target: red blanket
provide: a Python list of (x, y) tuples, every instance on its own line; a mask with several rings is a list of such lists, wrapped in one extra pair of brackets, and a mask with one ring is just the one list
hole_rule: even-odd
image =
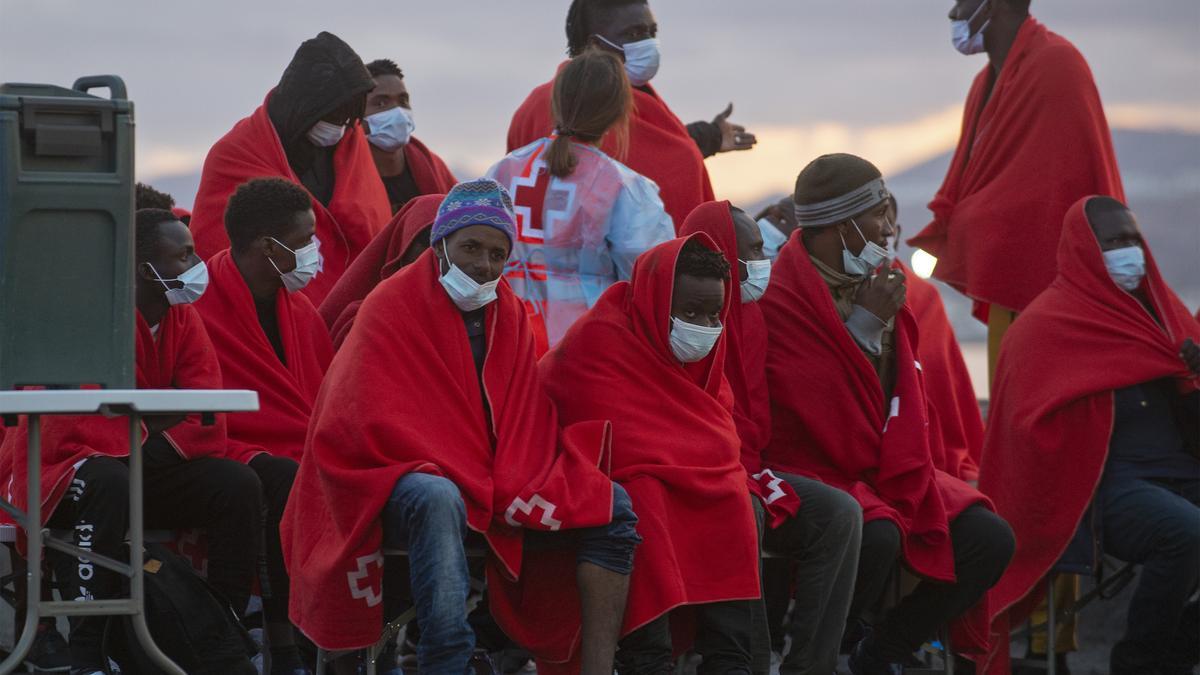
[(336, 349), (341, 346), (365, 297), (382, 281), (396, 273), (401, 267), (401, 259), (419, 233), (431, 226), (444, 194), (425, 194), (409, 201), (359, 255), (320, 305), (320, 313), (330, 331)]
[(1113, 421), (1113, 390), (1166, 377), (1175, 377), (1184, 391), (1199, 386), (1177, 353), (1185, 338), (1200, 339), (1200, 326), (1162, 279), (1149, 249), (1145, 251), (1147, 273), (1142, 287), (1163, 324), (1159, 326), (1132, 296), (1119, 288), (1109, 279), (1098, 244), (1085, 215), (1083, 198), (1067, 212), (1058, 254), (1059, 273), (1050, 287), (1025, 309), (1006, 335), (998, 360), (979, 485), (995, 502), (999, 514), (1011, 524), (1018, 541), (1016, 553), (1004, 576), (989, 594), (995, 649), (992, 672), (1007, 672), (1007, 628), (1022, 621), (1037, 600), (1039, 582), (1069, 544), (1099, 482), (1105, 464)]
[(445, 195), (458, 181), (443, 160), (422, 142), (414, 137), (404, 147), (406, 166), (417, 188), (421, 195), (438, 194)]
[(924, 249), (939, 259), (933, 275), (976, 301), (976, 315), (985, 321), (989, 302), (1014, 310), (1021, 310), (1054, 279), (1056, 248), (1065, 211), (1080, 197), (1101, 193), (1123, 200), (1123, 191), (1106, 119), (1088, 64), (1074, 46), (1031, 17), (1022, 25), (990, 94), (992, 70), (989, 64), (976, 76), (966, 102), (961, 136), (944, 182), (930, 205), (934, 220), (908, 243)]
[(259, 412), (237, 414), (228, 419), (229, 459), (246, 462), (261, 452), (299, 460), (301, 456), (312, 407), (333, 351), (327, 330), (309, 299), (300, 293), (291, 294), (280, 288), (276, 300), (276, 315), (287, 364), (280, 361), (259, 322), (254, 300), (229, 251), (225, 250), (208, 260), (210, 282), (207, 290), (196, 304), (219, 358), (225, 389), (252, 389), (259, 393)]
[[(541, 361), (544, 383), (566, 423), (613, 419), (612, 477), (627, 489), (639, 519), (637, 528), (644, 541), (637, 549), (624, 624), (625, 634), (680, 606), (759, 597), (757, 536), (752, 507), (746, 488), (746, 474), (739, 460), (740, 443), (730, 410), (732, 402), (722, 369), (727, 343), (723, 337), (706, 359), (683, 367), (673, 356), (668, 341), (670, 309), (676, 259), (686, 239), (675, 239), (649, 250), (636, 261), (631, 281), (614, 283)], [(698, 234), (690, 236), (717, 250), (709, 236)], [(727, 284), (726, 308), (733, 297)]]
[(983, 442), (984, 424), (967, 367), (937, 288), (931, 283), (919, 277), (901, 263), (900, 268), (905, 272), (907, 280), (907, 303), (917, 322), (920, 337), (918, 355), (922, 368), (930, 410), (930, 427), (939, 431), (940, 444), (933, 446), (935, 467), (965, 481), (978, 480), (978, 468)]
[[(701, 152), (685, 127), (650, 85), (633, 89), (633, 110), (629, 120), (628, 151), (622, 158), (610, 136), (600, 147), (605, 153), (617, 159), (633, 170), (651, 179), (658, 185), (665, 210), (671, 216), (677, 231), (690, 211), (702, 203), (715, 198)], [(551, 97), (553, 86), (552, 80), (534, 89), (513, 115), (508, 134), (507, 153), (550, 135), (555, 128), (551, 110)]]
[[(323, 269), (302, 291), (318, 305), (358, 254), (391, 217), (391, 210), (385, 190), (372, 160), (367, 142), (359, 125), (351, 125), (334, 153), (335, 188), (328, 208), (313, 198), (312, 204), (316, 217), (316, 235), (320, 239)], [(267, 111), (265, 99), (263, 104), (248, 117), (241, 120), (211, 148), (205, 161), (190, 224), (198, 253), (205, 259), (230, 246), (223, 221), (226, 203), (238, 186), (254, 178), (281, 177), (300, 185), (301, 181), (290, 168), (284, 149)]]
[[(488, 351), (480, 385), (461, 315), (438, 282), (436, 258), (428, 250), (414, 263), (380, 284), (364, 303), (354, 329), (335, 359), (315, 410), (310, 438), (281, 528), (285, 557), (292, 578), (291, 619), (316, 643), (327, 648), (357, 648), (377, 640), (381, 625), (381, 512), (397, 480), (412, 471), (445, 476), (458, 486), (466, 506), (468, 527), (484, 534), (491, 548), (489, 577), (493, 612), (507, 633), (545, 659), (570, 659), (579, 633), (578, 601), (573, 589), (574, 554), (522, 557), (522, 528), (553, 529), (602, 525), (611, 519), (612, 486), (598, 466), (607, 444), (607, 422), (568, 430), (559, 446), (555, 410), (538, 383), (533, 340), (521, 303), (504, 282), (486, 312)], [(491, 419), (486, 419), (482, 396), (490, 403)]]
[[(907, 306), (895, 318), (895, 385), (891, 402), (885, 400), (878, 375), (841, 321), (829, 289), (810, 260), (797, 234), (783, 247), (773, 267), (771, 283), (761, 301), (768, 328), (767, 376), (771, 394), (772, 436), (763, 459), (767, 465), (786, 472), (812, 476), (853, 495), (863, 507), (865, 521), (888, 519), (900, 529), (906, 566), (921, 576), (951, 582), (955, 577), (948, 522), (969, 506), (987, 500), (964, 482), (934, 467), (923, 376), (916, 360), (917, 326)], [(956, 648), (966, 651), (980, 648), (984, 632), (981, 626), (955, 642)]]
[[(771, 526), (775, 527), (798, 512), (800, 501), (791, 486), (780, 480), (769, 470), (762, 467), (761, 454), (770, 437), (770, 406), (765, 371), (767, 332), (761, 309), (757, 302), (742, 303), (740, 283), (732, 283), (730, 302), (724, 322), (724, 338), (726, 349), (724, 372), (734, 399), (733, 416), (741, 443), (741, 461), (748, 474), (750, 491), (761, 500), (769, 513)], [(728, 200), (704, 203), (692, 211), (679, 229), (681, 237), (703, 232), (713, 239), (726, 257), (735, 276), (739, 268), (736, 234)]]
[[(171, 306), (160, 324), (157, 339), (141, 315), (137, 314), (136, 341), (137, 384), (139, 389), (221, 389), (221, 377), (216, 355), (199, 316), (192, 306)], [(123, 457), (129, 454), (129, 430), (127, 417), (107, 419), (99, 416), (43, 416), (41, 420), (42, 471), (41, 475), (42, 513), (43, 524), (51, 516), (69, 485), (79, 463), (89, 457), (100, 455)], [(203, 427), (197, 414), (163, 432), (164, 437), (187, 459), (222, 454), (226, 451), (225, 415), (217, 415), (215, 424)], [(6, 488), (11, 503), (24, 510), (28, 505), (26, 482), (27, 472), (28, 420), (22, 415), (18, 426), (7, 432), (0, 455), (10, 467), (12, 482)]]

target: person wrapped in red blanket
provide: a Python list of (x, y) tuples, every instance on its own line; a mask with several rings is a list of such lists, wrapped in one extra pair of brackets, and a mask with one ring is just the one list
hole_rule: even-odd
[[(837, 154), (818, 157), (799, 174), (793, 199), (800, 230), (784, 245), (773, 269), (772, 282), (762, 302), (768, 330), (767, 375), (771, 398), (772, 437), (763, 458), (766, 465), (785, 472), (813, 476), (854, 496), (862, 505), (865, 523), (851, 616), (857, 618), (879, 600), (898, 561), (923, 580), (855, 646), (850, 662), (854, 674), (892, 672), (941, 626), (961, 615), (1000, 577), (1010, 557), (1014, 539), (1007, 525), (991, 511), (983, 494), (935, 467), (923, 378), (917, 357), (917, 327), (911, 312), (905, 305), (904, 276), (893, 267), (876, 272), (887, 259), (886, 240), (896, 232), (887, 215), (890, 196), (876, 167), (859, 156)], [(958, 631), (955, 648), (968, 653), (983, 648), (987, 635), (979, 628)]]
[(416, 260), (429, 246), (429, 231), (444, 194), (420, 195), (408, 202), (362, 252), (320, 305), (319, 312), (329, 329), (335, 349), (340, 347), (346, 338), (362, 303), (371, 290), (405, 266)]
[(762, 236), (756, 222), (743, 211), (725, 201), (703, 203), (688, 216), (681, 229), (682, 237), (702, 231), (718, 244), (731, 268), (738, 270), (739, 283), (733, 287), (723, 333), (726, 343), (725, 374), (734, 397), (733, 415), (741, 444), (741, 461), (749, 476), (751, 491), (765, 507), (770, 528), (764, 535), (764, 547), (788, 557), (764, 561), (764, 602), (771, 622), (761, 635), (770, 635), (772, 651), (783, 652), (785, 634), (782, 624), (790, 600), (797, 602), (787, 631), (792, 647), (782, 659), (783, 672), (830, 672), (836, 669), (841, 632), (846, 620), (852, 594), (861, 535), (862, 511), (850, 495), (810, 478), (793, 474), (776, 474), (762, 466), (761, 454), (770, 437), (770, 409), (766, 377), (767, 328), (758, 301), (769, 286), (771, 263), (764, 255)]
[(316, 219), (316, 235), (322, 243), (322, 272), (303, 292), (318, 306), (355, 257), (390, 219), (391, 212), (386, 191), (378, 177), (363, 130), (357, 121), (363, 116), (365, 97), (375, 84), (361, 60), (347, 44), (333, 34), (325, 32), (301, 44), (276, 87), (269, 92), (261, 106), (237, 124), (211, 148), (204, 163), (190, 225), (194, 233), (198, 252), (206, 259), (231, 245), (222, 222), (227, 201), (238, 186), (257, 177), (281, 177), (302, 186), (309, 192)]
[(639, 518), (638, 530), (645, 540), (637, 552), (618, 660), (620, 672), (659, 673), (670, 670), (673, 644), (681, 652), (687, 644), (673, 643), (670, 622), (682, 635), (693, 621), (699, 622), (695, 646), (704, 659), (701, 673), (750, 672), (754, 608), (760, 598), (756, 525), (745, 471), (740, 462), (740, 443), (732, 414), (733, 398), (724, 375), (725, 339), (721, 339), (732, 296), (728, 265), (710, 236), (698, 234), (657, 245), (638, 259), (630, 281), (613, 284), (540, 363), (545, 384), (565, 424), (613, 420), (612, 477), (628, 491)]
[(311, 279), (319, 260), (319, 247), (315, 234), (316, 217), (308, 193), (298, 185), (280, 178), (261, 178), (244, 183), (231, 195), (225, 213), (225, 225), (231, 246), (210, 258), (211, 286), (196, 306), (215, 345), (225, 388), (256, 390), (259, 394), (260, 411), (232, 416), (228, 423), (230, 458), (246, 463), (260, 477), (267, 503), (266, 548), (270, 587), (264, 591), (264, 612), (273, 653), (272, 663), (297, 664), (293, 631), (287, 618), (288, 582), (279, 541), (279, 523), (295, 478), (316, 396), (333, 353), (328, 331), (309, 299), (301, 291)]
[(1028, 4), (992, 0), (957, 2), (952, 18), (970, 21), (990, 59), (974, 79), (966, 100), (960, 138), (942, 185), (929, 205), (934, 220), (907, 243), (930, 252), (939, 260), (932, 274), (974, 300), (976, 317), (989, 321), (989, 304), (1001, 311), (1019, 312), (1055, 278), (1055, 253), (1065, 212), (1078, 199), (1089, 194), (1107, 194), (1122, 198), (1122, 185), (1109, 129), (1093, 77), (1085, 59), (1071, 43), (1028, 15)]
[(291, 615), (306, 634), (322, 647), (344, 649), (373, 644), (382, 624), (382, 546), (403, 547), (408, 550), (412, 591), (422, 632), (416, 655), (421, 672), (465, 673), (475, 642), (464, 608), (469, 588), (463, 538), (481, 535), (488, 548), (489, 593), (493, 612), (506, 633), (546, 662), (574, 662), (587, 674), (610, 673), (637, 537), (628, 496), (603, 473), (608, 447), (607, 420), (559, 430), (555, 410), (538, 382), (533, 339), (521, 303), (500, 277), (513, 243), (513, 211), (507, 194), (496, 181), (482, 179), (455, 186), (441, 205), (430, 237), (434, 248), (382, 283), (366, 299), (321, 391), (297, 484), (283, 524), (288, 566), (297, 582)]
[(1112, 197), (1092, 197), (1079, 200), (1066, 215), (1058, 255), (1058, 276), (1012, 325), (1000, 354), (980, 475), (980, 487), (993, 499), (1000, 514), (1012, 524), (1020, 544), (1011, 566), (989, 595), (993, 651), (987, 672), (1008, 673), (1008, 629), (1021, 623), (1041, 597), (1042, 581), (1080, 529), (1097, 536), (1103, 552), (1143, 564), (1139, 585), (1130, 602), (1126, 635), (1113, 646), (1109, 673), (1190, 672), (1195, 664), (1195, 624), (1183, 617), (1196, 611), (1195, 603), (1185, 610), (1200, 575), (1200, 462), (1196, 436), (1200, 427), (1200, 348), (1200, 326), (1164, 281), (1130, 211)]
[[(757, 140), (741, 126), (728, 122), (732, 104), (711, 122), (699, 121), (685, 126), (649, 83), (656, 74), (659, 64), (657, 25), (646, 0), (572, 0), (566, 22), (569, 55), (576, 58), (590, 46), (611, 52), (623, 60), (632, 88), (633, 106), (629, 121), (628, 153), (621, 153), (615, 138), (608, 138), (598, 146), (601, 150), (658, 185), (664, 206), (677, 231), (692, 208), (715, 197), (703, 159), (720, 152), (751, 149)], [(551, 109), (553, 80), (535, 88), (512, 116), (507, 139), (507, 152), (512, 152), (552, 133), (556, 127)]]
[[(204, 529), (208, 542), (208, 581), (226, 597), (239, 617), (248, 604), (262, 533), (262, 493), (253, 471), (224, 457), (228, 452), (224, 415), (217, 415), (215, 423), (206, 426), (197, 416), (143, 417), (143, 482), (146, 528)], [(208, 278), (205, 263), (196, 255), (188, 228), (166, 209), (141, 209), (135, 214), (137, 386), (142, 389), (222, 389), (218, 360), (198, 313), (189, 304), (204, 293)], [(129, 424), (125, 418), (46, 416), (41, 419), (41, 465), (42, 525), (73, 530), (73, 544), (119, 560), (124, 557), (124, 543), (128, 528), (129, 482)], [(120, 575), (85, 560), (52, 551), (47, 555), (67, 599), (120, 598)], [(72, 672), (91, 673), (107, 668), (102, 642), (105, 622), (103, 617), (72, 617), (69, 649)], [(22, 416), (18, 426), (7, 433), (1, 455), (12, 464), (9, 500), (20, 509), (28, 508), (27, 473), (28, 419)]]
[(391, 59), (378, 59), (365, 65), (374, 82), (374, 87), (367, 96), (365, 114), (362, 122), (376, 168), (386, 190), (393, 213), (397, 212), (411, 200), (422, 195), (436, 194), (444, 195), (457, 181), (443, 160), (423, 143), (412, 135), (415, 128), (409, 92), (401, 69)]

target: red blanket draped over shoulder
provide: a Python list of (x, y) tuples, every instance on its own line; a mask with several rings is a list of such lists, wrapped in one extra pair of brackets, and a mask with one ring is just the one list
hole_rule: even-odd
[(984, 424), (967, 367), (937, 288), (900, 263), (907, 279), (907, 303), (916, 320), (920, 337), (918, 351), (930, 407), (931, 427), (939, 431), (941, 443), (933, 448), (936, 467), (962, 480), (973, 481), (978, 479), (978, 467), (983, 446)]
[[(141, 389), (221, 389), (222, 385), (218, 361), (201, 319), (192, 306), (180, 305), (169, 308), (159, 326), (156, 338), (141, 315), (137, 314), (136, 341), (137, 386)], [(69, 485), (79, 463), (92, 456), (126, 457), (129, 452), (129, 423), (125, 417), (108, 419), (98, 416), (42, 416), (41, 421), (42, 474), (41, 486), (43, 524), (51, 516)], [(226, 416), (221, 414), (212, 425), (202, 426), (198, 415), (192, 415), (162, 434), (185, 459), (226, 453)], [(11, 465), (10, 501), (20, 509), (28, 507), (27, 481), (28, 419), (22, 415), (18, 426), (7, 432), (0, 455)]]
[[(668, 334), (675, 264), (684, 242), (693, 238), (718, 251), (709, 236), (698, 234), (660, 244), (637, 259), (630, 282), (616, 282), (542, 359), (541, 368), (546, 387), (566, 422), (613, 420), (612, 477), (629, 492), (643, 541), (636, 551), (623, 632), (628, 633), (679, 606), (759, 597), (757, 533), (744, 470), (739, 460), (740, 443), (730, 409), (733, 403), (722, 372), (727, 340), (723, 336), (706, 359), (683, 367), (670, 351)], [(727, 283), (725, 308), (732, 297)]]
[(404, 147), (404, 151), (406, 166), (418, 190), (421, 195), (440, 194), (445, 195), (458, 181), (442, 159), (422, 142), (414, 137)]
[(1007, 672), (1008, 626), (1019, 624), (1032, 608), (1039, 582), (1067, 548), (1091, 500), (1106, 463), (1113, 420), (1113, 390), (1167, 377), (1177, 378), (1182, 391), (1193, 390), (1199, 385), (1178, 354), (1184, 339), (1200, 340), (1200, 326), (1163, 280), (1149, 250), (1145, 250), (1146, 274), (1142, 288), (1163, 323), (1158, 325), (1132, 295), (1119, 288), (1110, 280), (1097, 242), (1084, 212), (1085, 198), (1076, 203), (1066, 216), (1058, 256), (1059, 273), (1052, 284), (1023, 312), (1007, 333), (998, 359), (979, 485), (995, 502), (998, 513), (1010, 523), (1019, 543), (1008, 570), (989, 594), (995, 650), (989, 672)]
[(330, 331), (335, 348), (340, 347), (345, 338), (364, 299), (380, 282), (396, 273), (402, 266), (401, 260), (418, 234), (431, 226), (445, 194), (425, 194), (410, 200), (358, 256), (321, 304), (319, 311)]
[[(765, 464), (782, 471), (815, 477), (854, 496), (861, 504), (866, 522), (883, 519), (893, 522), (901, 532), (904, 559), (910, 569), (923, 577), (953, 582), (955, 574), (948, 522), (970, 505), (988, 500), (967, 484), (936, 468), (931, 447), (923, 375), (916, 361), (917, 326), (907, 306), (895, 317), (895, 382), (892, 401), (885, 401), (878, 375), (843, 324), (828, 287), (812, 263), (797, 233), (793, 235), (777, 257), (767, 292), (761, 300), (768, 329), (767, 377), (771, 396), (772, 437), (764, 455)], [(965, 652), (980, 650), (987, 639), (981, 622), (975, 626), (958, 626), (956, 648)]]
[[(767, 340), (766, 326), (758, 302), (742, 303), (740, 283), (731, 283), (731, 297), (724, 323), (724, 338), (726, 348), (724, 372), (733, 395), (734, 403), (732, 413), (741, 443), (741, 461), (748, 474), (750, 491), (761, 500), (769, 512), (771, 525), (776, 526), (797, 513), (800, 506), (799, 498), (789, 484), (780, 480), (769, 470), (762, 467), (761, 453), (770, 438), (770, 408), (765, 368)], [(702, 204), (691, 212), (680, 228), (681, 237), (701, 232), (710, 236), (725, 256), (735, 276), (739, 268), (737, 238), (728, 200)]]
[[(702, 154), (684, 125), (668, 107), (651, 85), (632, 88), (633, 108), (629, 121), (628, 150), (623, 158), (612, 139), (608, 137), (600, 146), (603, 151), (656, 183), (666, 211), (671, 216), (677, 232), (691, 210), (702, 203), (715, 199)], [(507, 153), (552, 134), (554, 127), (551, 106), (553, 80), (534, 89), (513, 115), (507, 137)]]
[[(353, 331), (334, 360), (316, 406), (309, 441), (281, 527), (285, 557), (293, 584), (289, 616), (315, 643), (327, 648), (356, 648), (375, 642), (381, 627), (381, 513), (398, 479), (411, 472), (441, 475), (457, 484), (466, 506), (468, 527), (484, 534), (490, 546), (489, 579), (493, 612), (508, 635), (544, 659), (568, 660), (578, 640), (579, 622), (573, 555), (522, 555), (522, 526), (545, 530), (605, 525), (611, 518), (613, 486), (598, 466), (608, 445), (606, 421), (564, 431), (560, 445), (555, 409), (538, 383), (533, 339), (522, 304), (503, 281), (485, 316), (488, 346), (480, 387), (462, 316), (438, 282), (436, 257), (428, 250), (419, 259), (379, 285), (364, 302)], [(484, 394), (491, 405), (491, 420), (485, 418)]]
[(229, 458), (245, 463), (261, 452), (299, 460), (302, 452), (312, 407), (333, 351), (327, 330), (309, 299), (302, 294), (278, 290), (275, 310), (286, 362), (280, 361), (259, 322), (254, 300), (229, 250), (224, 250), (209, 260), (210, 284), (196, 305), (219, 357), (224, 388), (256, 390), (259, 394), (260, 411), (234, 415), (228, 420)]
[(966, 101), (961, 135), (944, 182), (930, 205), (934, 220), (908, 243), (926, 250), (939, 259), (933, 275), (976, 301), (976, 316), (986, 321), (986, 304), (994, 303), (1019, 312), (1055, 278), (1055, 253), (1064, 214), (1075, 201), (1090, 194), (1110, 195), (1123, 201), (1123, 190), (1106, 118), (1089, 67), (1075, 47), (1031, 17), (1023, 23), (993, 87), (990, 64), (976, 76)]
[[(313, 198), (312, 203), (316, 218), (316, 234), (321, 243), (323, 269), (302, 292), (318, 305), (358, 254), (392, 216), (386, 193), (370, 154), (368, 144), (359, 124), (348, 127), (334, 154), (335, 188), (328, 208)], [(254, 178), (278, 177), (303, 185), (289, 165), (286, 153), (268, 113), (267, 100), (248, 117), (241, 120), (211, 148), (204, 164), (190, 224), (198, 254), (206, 259), (230, 245), (223, 221), (226, 203), (238, 186)]]

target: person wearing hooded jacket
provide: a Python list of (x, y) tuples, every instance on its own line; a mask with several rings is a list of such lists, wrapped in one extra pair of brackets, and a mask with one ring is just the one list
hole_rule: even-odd
[(323, 32), (301, 44), (276, 86), (267, 95), (262, 105), (214, 144), (205, 161), (191, 224), (198, 254), (206, 258), (230, 246), (222, 219), (228, 198), (238, 186), (254, 178), (279, 177), (303, 186), (311, 196), (322, 260), (321, 272), (303, 291), (317, 306), (357, 255), (392, 217), (386, 190), (379, 179), (364, 132), (358, 121), (363, 117), (367, 94), (376, 85), (362, 61), (350, 46), (332, 33)]

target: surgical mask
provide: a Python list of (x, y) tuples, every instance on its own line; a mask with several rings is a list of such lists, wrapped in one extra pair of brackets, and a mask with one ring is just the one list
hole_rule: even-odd
[(285, 273), (280, 271), (278, 267), (270, 257), (267, 258), (280, 276), (285, 287), (290, 292), (296, 292), (304, 288), (322, 268), (322, 260), (319, 249), (319, 240), (315, 235), (311, 243), (297, 250), (290, 249), (277, 239), (271, 238), (276, 243), (293, 254), (296, 263), (294, 269)]
[(889, 258), (888, 249), (865, 239), (857, 223), (851, 218), (852, 223), (864, 242), (864, 247), (858, 255), (850, 253), (843, 237), (843, 264), (847, 275), (864, 277), (869, 275)]
[(328, 147), (336, 145), (344, 135), (345, 127), (341, 125), (336, 125), (322, 120), (317, 122), (307, 133), (308, 140), (314, 145), (321, 147)]
[(445, 260), (450, 266), (449, 271), (439, 277), (439, 281), (457, 307), (464, 312), (474, 311), (489, 304), (497, 299), (497, 288), (500, 281), (499, 277), (491, 281), (481, 284), (475, 281), (449, 259), (444, 237), (442, 241)]
[[(151, 263), (147, 263), (154, 273), (156, 278), (166, 289), (164, 295), (170, 305), (190, 304), (199, 299), (206, 290), (209, 279), (208, 270), (205, 262), (201, 261), (173, 279), (163, 279)], [(181, 283), (183, 287), (173, 288), (167, 284), (171, 281)]]
[(977, 54), (985, 50), (983, 34), (990, 23), (990, 18), (984, 23), (976, 33), (972, 34), (970, 30), (970, 24), (987, 5), (990, 0), (984, 0), (968, 20), (955, 20), (951, 22), (952, 38), (952, 43), (956, 50), (965, 55)]
[(1105, 266), (1114, 283), (1126, 291), (1132, 291), (1139, 287), (1145, 275), (1145, 258), (1143, 249), (1139, 246), (1131, 246), (1102, 252)]
[(787, 236), (776, 226), (768, 219), (764, 217), (757, 221), (763, 241), (763, 251), (765, 256), (770, 260), (774, 260), (778, 255), (780, 250), (787, 240)]
[(415, 128), (411, 110), (398, 106), (394, 108), (369, 115), (365, 118), (368, 128), (367, 138), (371, 145), (388, 152), (395, 151), (408, 143)]
[(630, 82), (634, 87), (642, 86), (650, 82), (658, 71), (660, 62), (659, 42), (658, 38), (648, 38), (643, 40), (617, 45), (597, 34), (597, 38), (616, 49), (624, 52), (625, 68)]
[(670, 347), (675, 357), (683, 363), (690, 363), (702, 360), (710, 353), (722, 333), (723, 327), (719, 325), (712, 328), (689, 323), (671, 316), (671, 328), (669, 336)]
[(759, 260), (743, 261), (739, 259), (747, 267), (747, 279), (740, 284), (741, 292), (741, 299), (742, 303), (755, 302), (761, 298), (768, 286), (771, 272), (771, 260)]

